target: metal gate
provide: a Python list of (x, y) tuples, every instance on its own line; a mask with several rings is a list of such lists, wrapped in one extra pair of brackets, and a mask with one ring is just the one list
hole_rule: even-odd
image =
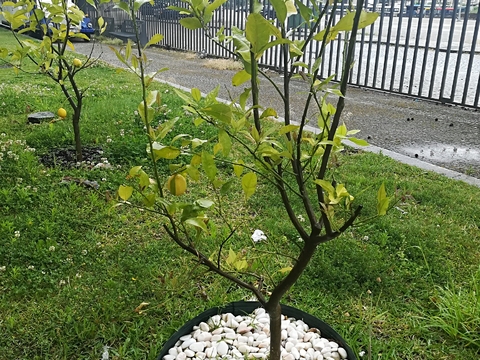
[[(365, 4), (367, 10), (380, 12), (380, 17), (372, 26), (362, 30), (357, 38), (356, 61), (350, 76), (350, 84), (425, 99), (471, 107), (479, 109), (480, 85), (480, 40), (478, 36), (480, 24), (480, 11), (469, 0), (462, 6), (455, 0), (451, 6), (451, 0), (431, 0), (418, 2), (418, 0), (374, 0)], [(161, 32), (165, 38), (159, 45), (170, 49), (191, 51), (217, 57), (231, 57), (232, 47), (228, 43), (224, 49), (206, 38), (205, 31), (215, 34), (224, 25), (227, 36), (232, 25), (243, 29), (248, 12), (245, 0), (230, 0), (220, 8), (213, 18), (209, 29), (192, 31), (184, 29), (179, 23), (181, 16), (177, 12), (168, 9), (168, 5), (185, 6), (180, 0), (155, 0), (155, 5), (145, 4), (138, 13), (138, 17), (145, 21), (148, 36)], [(320, 76), (325, 77), (340, 73), (338, 60), (343, 52), (344, 39), (340, 36), (328, 45)], [(292, 15), (288, 21), (291, 39), (305, 39), (308, 29), (299, 15)], [(261, 65), (280, 70), (283, 55), (277, 49), (269, 49), (260, 61)], [(126, 16), (111, 3), (99, 6), (98, 14), (108, 18), (114, 18), (118, 27)], [(304, 54), (302, 61), (308, 64), (314, 64), (317, 48), (313, 42)], [(336, 22), (347, 12), (348, 5), (339, 2), (335, 15)], [(274, 12), (265, 0), (263, 14), (268, 18), (274, 18)]]

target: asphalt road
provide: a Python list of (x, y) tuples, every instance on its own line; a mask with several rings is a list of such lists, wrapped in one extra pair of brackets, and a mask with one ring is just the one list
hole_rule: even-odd
[[(343, 119), (348, 128), (361, 130), (358, 137), (364, 138), (372, 145), (462, 173), (480, 179), (480, 112), (474, 110), (440, 104), (381, 92), (351, 87), (348, 90)], [(221, 84), (220, 97), (225, 99), (234, 98), (242, 92), (243, 88), (236, 88), (231, 85), (231, 78), (235, 74), (235, 70), (216, 70), (211, 68), (208, 59), (201, 59), (193, 55), (182, 52), (168, 51), (156, 48), (148, 51), (148, 56), (151, 61), (149, 67), (151, 71), (165, 67), (170, 69), (158, 75), (158, 79), (189, 88), (197, 87), (205, 94)], [(88, 55), (93, 50), (93, 55), (115, 66), (121, 65), (115, 55), (107, 46), (93, 43), (75, 43), (76, 51)], [(292, 102), (291, 111), (293, 119), (301, 117), (307, 84), (296, 79), (292, 83)], [(261, 83), (261, 96), (263, 107), (275, 107), (282, 117), (280, 97), (269, 83), (263, 79)], [(282, 80), (278, 74), (269, 72), (275, 82), (279, 84)]]

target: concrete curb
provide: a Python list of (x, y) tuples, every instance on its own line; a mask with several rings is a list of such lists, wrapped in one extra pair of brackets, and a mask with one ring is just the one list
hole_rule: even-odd
[[(480, 188), (480, 179), (475, 178), (461, 173), (432, 164), (385, 149), (372, 145), (364, 147), (347, 140), (345, 144), (356, 149), (384, 155), (402, 163), (420, 168), (426, 171), (431, 171), (445, 176), (451, 179), (461, 181)], [(170, 86), (190, 93), (191, 89), (171, 82), (159, 79), (155, 80)], [(320, 129), (307, 125), (305, 129), (316, 134)], [(220, 103), (230, 104), (231, 102), (225, 99), (217, 98)], [(284, 119), (279, 116), (278, 121), (282, 121)], [(207, 96), (203, 92), (201, 96)]]

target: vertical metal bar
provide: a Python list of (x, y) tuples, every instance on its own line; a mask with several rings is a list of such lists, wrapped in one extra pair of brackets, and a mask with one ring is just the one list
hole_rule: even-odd
[[(406, 34), (404, 47), (402, 64), (400, 76), (399, 87), (399, 91), (400, 93), (404, 93), (403, 88), (405, 76), (407, 59), (409, 50), (410, 36), (412, 24), (415, 0), (411, 0), (410, 3), (410, 8), (408, 11), (408, 21), (407, 30)], [(397, 41), (399, 41), (399, 38), (397, 38)], [(414, 64), (411, 65), (414, 66)]]
[[(390, 10), (389, 19), (389, 23), (387, 33), (387, 37), (385, 43), (385, 57), (384, 55), (385, 61), (381, 81), (381, 89), (386, 89), (385, 84), (387, 75), (387, 71), (389, 59), (390, 46), (393, 23), (393, 19), (394, 11), (393, 5), (391, 5)], [(391, 78), (390, 81), (390, 85), (392, 81), (392, 79)]]
[[(454, 31), (455, 30), (456, 16), (458, 1), (454, 2), (454, 11), (453, 11), (451, 24), (448, 43), (447, 45), (447, 49), (444, 63), (442, 80), (440, 90), (440, 98), (441, 100), (445, 100), (444, 92), (445, 88), (448, 71), (448, 64), (450, 59), (450, 55), (452, 46)], [(449, 101), (453, 100), (452, 95), (451, 93), (450, 96)]]
[[(376, 89), (376, 84), (379, 67), (378, 65), (380, 60), (380, 54), (382, 46), (382, 38), (383, 28), (385, 16), (384, 17), (385, 11), (385, 1), (383, 1), (380, 10), (380, 15), (379, 28), (377, 41), (376, 45), (375, 64), (372, 83), (372, 87)], [(385, 61), (383, 65), (383, 67), (385, 67), (387, 61)]]
[(401, 26), (403, 17), (403, 13), (402, 11), (404, 7), (405, 3), (405, 0), (401, 0), (400, 12), (397, 25), (396, 46), (395, 45), (394, 57), (392, 67), (391, 79), (390, 84), (390, 91), (392, 91), (395, 83), (395, 79), (396, 69), (398, 54), (398, 50), (400, 46), (399, 41), (400, 41), (401, 33)]
[[(421, 0), (420, 9), (417, 28), (416, 31), (417, 31), (415, 43), (413, 56), (412, 63), (410, 80), (409, 84), (408, 93), (410, 95), (412, 94), (412, 90), (414, 87), (414, 82), (417, 65), (416, 64), (417, 60), (417, 56), (419, 49), (420, 35), (422, 31), (422, 22), (424, 14), (425, 0)], [(421, 95), (420, 94), (417, 89), (417, 95)]]
[[(361, 33), (360, 48), (360, 52), (358, 56), (356, 63), (355, 61), (355, 65), (357, 68), (357, 77), (356, 84), (359, 85), (361, 84), (360, 81), (362, 70), (362, 65), (364, 48), (365, 36), (365, 28), (363, 28)], [(368, 4), (368, 1), (364, 3), (364, 8), (366, 9)]]
[[(461, 36), (457, 55), (457, 61), (455, 69), (454, 78), (452, 84), (451, 94), (451, 98), (454, 99), (455, 97), (456, 90), (461, 63), (461, 59), (463, 54), (463, 49), (465, 41), (465, 34), (466, 36), (468, 22), (469, 10), (471, 4), (471, 0), (467, 0), (466, 7), (466, 11), (464, 17)], [(461, 7), (460, 10), (461, 12)]]
[[(341, 66), (340, 68), (341, 63), (340, 58), (341, 60), (341, 54), (342, 48), (341, 50), (341, 45), (343, 42), (342, 37), (343, 34), (341, 32), (338, 36), (338, 40), (339, 41), (334, 44), (333, 43), (331, 44), (332, 48), (335, 44), (336, 51), (336, 58), (335, 65), (336, 63), (335, 74), (336, 74), (335, 79), (338, 80), (340, 79), (339, 75), (341, 71)], [(344, 16), (345, 10), (345, 4), (342, 0), (340, 8), (340, 18)]]
[[(432, 0), (430, 7), (429, 21), (425, 43), (422, 66), (422, 70), (420, 75), (419, 88), (418, 93), (420, 97), (422, 94), (425, 76), (427, 67), (427, 63), (430, 50), (430, 41), (433, 24), (433, 19), (435, 11), (436, 4), (436, 0)], [(433, 73), (434, 68), (430, 69)]]
[[(436, 44), (434, 59), (430, 83), (430, 87), (429, 91), (428, 98), (432, 98), (435, 82), (436, 72), (438, 60), (438, 55), (440, 51), (442, 35), (442, 27), (443, 29), (445, 11), (447, 0), (443, 0), (442, 4), (442, 8), (440, 10), (440, 19)], [(441, 97), (439, 93), (439, 100), (440, 98)], [(435, 12), (437, 11), (435, 8)]]
[[(476, 92), (475, 99), (473, 105), (475, 107), (479, 107), (480, 91), (480, 72), (477, 81), (477, 94)], [(478, 20), (478, 15), (477, 17), (477, 22)], [(479, 13), (480, 15), (480, 12)]]
[[(468, 91), (470, 79), (470, 75), (472, 71), (473, 62), (476, 54), (476, 46), (480, 25), (480, 11), (477, 12), (474, 33), (473, 31), (473, 36), (468, 66), (467, 65), (466, 79), (464, 87), (462, 100), (462, 104), (466, 104), (466, 99)], [(476, 94), (477, 104), (478, 106), (478, 98), (480, 94), (480, 78), (477, 84), (477, 89)], [(480, 75), (480, 70), (479, 73)]]
[[(370, 37), (369, 35), (368, 53), (366, 62), (366, 66), (364, 84), (366, 86), (368, 86), (370, 74), (370, 65), (372, 52), (372, 48), (373, 36), (375, 29), (375, 23), (374, 23), (369, 27)], [(378, 0), (374, 0), (373, 7), (373, 11), (376, 11), (377, 4)], [(376, 61), (373, 67), (375, 69), (377, 66)], [(378, 50), (378, 45), (377, 47), (377, 52)]]

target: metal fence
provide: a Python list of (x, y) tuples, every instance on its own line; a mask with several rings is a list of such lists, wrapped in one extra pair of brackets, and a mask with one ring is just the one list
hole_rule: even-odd
[[(480, 86), (480, 40), (478, 36), (480, 24), (480, 13), (470, 14), (474, 6), (471, 0), (466, 0), (465, 6), (460, 6), (457, 0), (449, 7), (447, 0), (427, 0), (402, 0), (397, 2), (375, 1), (364, 5), (367, 10), (380, 12), (380, 17), (372, 26), (362, 30), (357, 39), (356, 62), (351, 71), (350, 84), (369, 88), (469, 107), (479, 108)], [(231, 57), (231, 43), (223, 48), (208, 40), (203, 30), (192, 31), (183, 28), (179, 23), (181, 15), (167, 8), (168, 5), (185, 6), (180, 0), (155, 0), (155, 6), (145, 4), (138, 13), (138, 18), (145, 21), (148, 36), (158, 33), (164, 34), (164, 39), (159, 45), (170, 49), (191, 51), (217, 57)], [(245, 0), (230, 0), (220, 8), (213, 18), (209, 32), (214, 35), (223, 26), (227, 35), (232, 27), (244, 28), (248, 11)], [(320, 74), (321, 78), (340, 73), (340, 58), (345, 44), (341, 35), (335, 40), (328, 44)], [(96, 15), (114, 19), (115, 27), (120, 27), (127, 16), (112, 4), (101, 4)], [(291, 39), (304, 39), (309, 29), (299, 15), (292, 15), (288, 21)], [(261, 65), (279, 70), (283, 62), (281, 52), (274, 48), (266, 52), (260, 61)], [(304, 53), (302, 61), (310, 66), (314, 63), (318, 48), (314, 41)], [(346, 13), (348, 5), (340, 2), (334, 16), (336, 22)], [(275, 18), (274, 11), (266, 1), (263, 12), (267, 18)]]

